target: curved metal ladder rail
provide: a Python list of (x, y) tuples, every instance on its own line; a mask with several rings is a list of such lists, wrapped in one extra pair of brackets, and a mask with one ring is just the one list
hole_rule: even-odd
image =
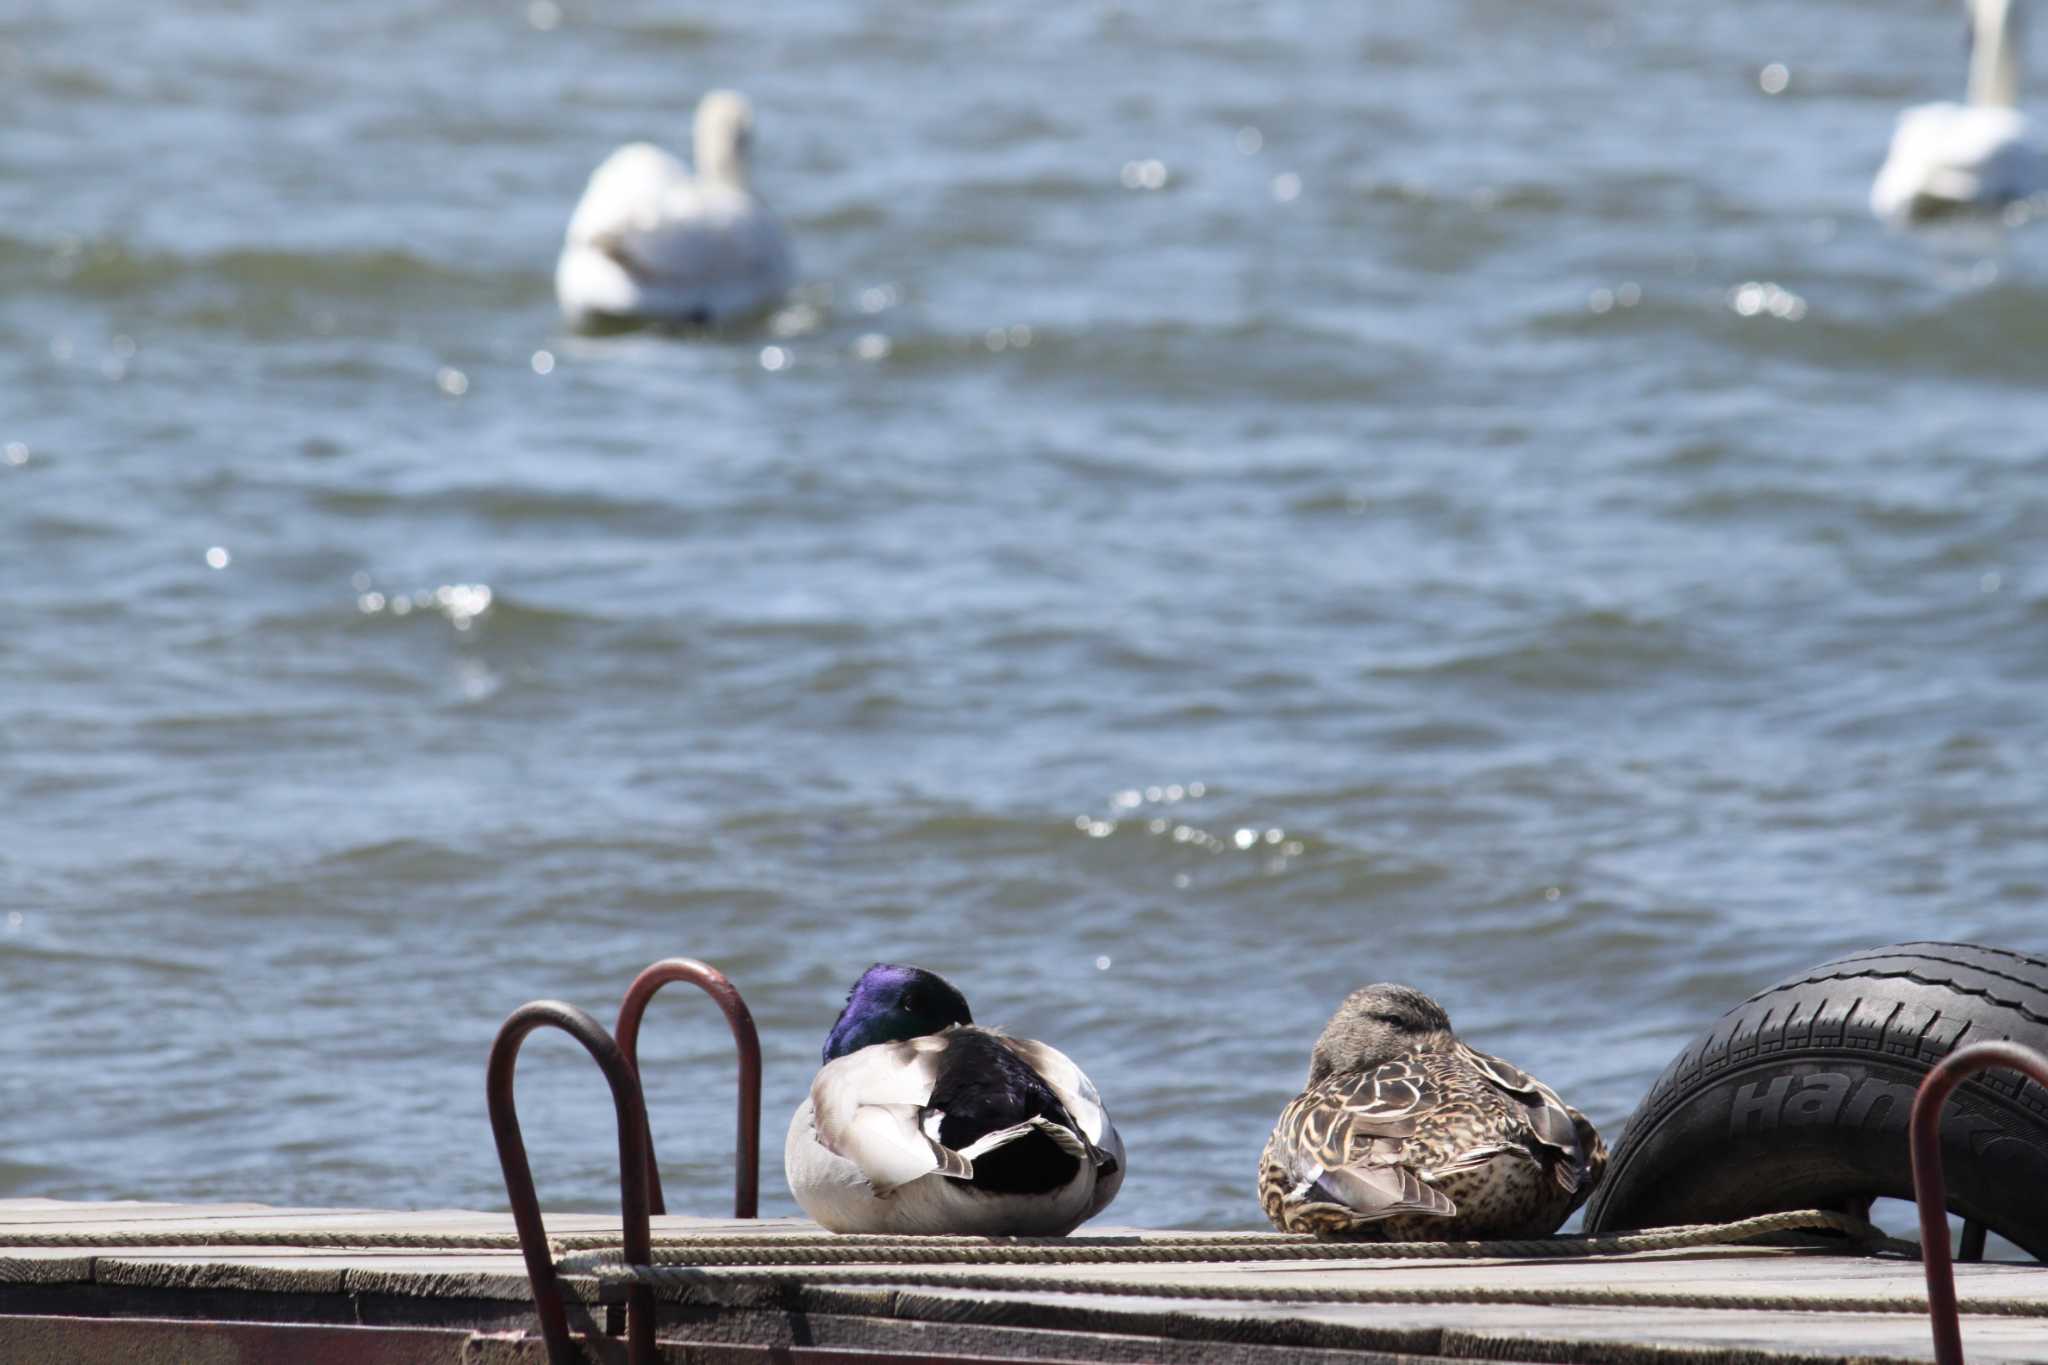
[[(1947, 1217), (1945, 1180), (1940, 1143), (1940, 1112), (1949, 1095), (1969, 1075), (1995, 1067), (2017, 1070), (2048, 1087), (2048, 1057), (2012, 1041), (1988, 1041), (1967, 1046), (1952, 1053), (1929, 1071), (1916, 1094), (1910, 1121), (1909, 1140), (1933, 1342), (1938, 1365), (1964, 1365)], [(1981, 1255), (1983, 1236), (1982, 1226), (1966, 1224), (1963, 1250)]]
[[(581, 1043), (603, 1070), (614, 1097), (619, 1137), (624, 1258), (629, 1264), (651, 1264), (647, 1177), (651, 1164), (645, 1108), (636, 1072), (620, 1047), (593, 1017), (575, 1006), (552, 999), (524, 1004), (507, 1018), (494, 1041), (487, 1069), (487, 1098), (493, 1133), (551, 1365), (574, 1365), (583, 1359), (570, 1335), (560, 1284), (518, 1122), (513, 1093), (517, 1055), (526, 1037), (541, 1027), (559, 1027)], [(635, 1365), (650, 1365), (655, 1360), (654, 1299), (650, 1288), (638, 1285), (629, 1292), (627, 1304), (628, 1359)]]
[[(614, 1036), (637, 1077), (637, 1042), (645, 1008), (663, 985), (683, 980), (699, 986), (720, 1006), (732, 1033), (739, 1061), (734, 1210), (735, 1218), (750, 1219), (758, 1217), (761, 1054), (757, 1032), (748, 1007), (732, 982), (716, 968), (693, 958), (676, 957), (657, 961), (638, 974), (621, 1003)], [(667, 1213), (650, 1128), (646, 1136), (646, 1177), (652, 1214)]]

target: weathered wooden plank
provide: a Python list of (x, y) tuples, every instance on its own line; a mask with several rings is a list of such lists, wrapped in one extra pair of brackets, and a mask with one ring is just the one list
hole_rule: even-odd
[[(1145, 1288), (1230, 1287), (1253, 1293), (1325, 1287), (1607, 1289), (1799, 1296), (1821, 1309), (1829, 1297), (1917, 1298), (1924, 1292), (1917, 1263), (1829, 1255), (1804, 1249), (1701, 1248), (1594, 1260), (1310, 1260), (962, 1267), (1006, 1282), (998, 1293), (905, 1285), (865, 1287), (804, 1286), (795, 1300), (751, 1269), (705, 1270), (688, 1287), (663, 1289), (665, 1322), (709, 1340), (780, 1335), (789, 1313), (844, 1322), (863, 1343), (942, 1327), (977, 1342), (1024, 1341), (1023, 1333), (1105, 1334), (1174, 1347), (1175, 1360), (1225, 1359), (1231, 1351), (1293, 1349), (1487, 1359), (1624, 1362), (1667, 1360), (1675, 1348), (1691, 1362), (1930, 1358), (1928, 1328), (1918, 1315), (1470, 1304), (1295, 1304), (1056, 1292), (1054, 1281), (1133, 1282)], [(119, 1247), (123, 1234), (317, 1232), (462, 1235), (510, 1233), (509, 1215), (456, 1210), (291, 1209), (256, 1205), (87, 1204), (0, 1199), (0, 1304), (98, 1303), (89, 1311), (134, 1315), (133, 1304), (180, 1317), (276, 1313), (278, 1322), (351, 1322), (366, 1303), (415, 1323), (517, 1321), (530, 1292), (517, 1250), (234, 1246)], [(2048, 1320), (1965, 1317), (1972, 1361), (2042, 1360)], [(1958, 1289), (1965, 1300), (1994, 1296), (2048, 1305), (2048, 1271), (2029, 1262), (1958, 1266)], [(816, 1231), (799, 1220), (752, 1221), (676, 1215), (655, 1220), (656, 1234)], [(110, 1241), (102, 1248), (9, 1248), (8, 1234), (84, 1233)], [(551, 1233), (616, 1233), (616, 1215), (566, 1212), (548, 1218)], [(586, 1275), (564, 1280), (572, 1302), (597, 1303), (598, 1283)], [(1089, 1229), (1089, 1237), (1129, 1236), (1139, 1241), (1174, 1234), (1126, 1229)]]
[[(314, 1362), (348, 1362), (352, 1365), (462, 1365), (470, 1334), (464, 1331), (396, 1330), (346, 1325), (322, 1326), (208, 1322), (34, 1318), (11, 1323), (0, 1337), (0, 1365), (97, 1365), (105, 1361), (290, 1360), (310, 1365)], [(535, 1357), (520, 1355), (522, 1363)]]

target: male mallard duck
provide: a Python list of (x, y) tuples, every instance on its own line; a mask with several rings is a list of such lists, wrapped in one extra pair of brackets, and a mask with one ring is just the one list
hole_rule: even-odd
[(875, 964), (856, 982), (823, 1047), (824, 1064), (791, 1122), (785, 1146), (785, 1176), (798, 1203), (818, 1224), (841, 1233), (1064, 1235), (1112, 1201), (1123, 1179), (1124, 1148), (1089, 1078), (1061, 1051), (974, 1025), (964, 996), (941, 976), (914, 966)]
[(625, 326), (640, 323), (712, 325), (768, 311), (783, 297), (791, 282), (791, 259), (779, 226), (749, 187), (747, 156), (752, 141), (753, 113), (745, 97), (730, 91), (711, 91), (699, 102), (694, 121), (695, 177), (666, 151), (649, 143), (633, 143), (616, 150), (595, 170), (568, 226), (556, 273), (557, 297), (566, 319), (575, 327)]
[(1900, 113), (1887, 157), (1871, 189), (1871, 206), (1876, 215), (1897, 225), (1965, 210), (1997, 209), (2048, 188), (2048, 158), (2031, 142), (2027, 118), (2017, 109), (2019, 72), (2013, 0), (1966, 0), (1970, 25), (1970, 65), (1965, 103), (1937, 102), (1910, 108)]
[(1607, 1149), (1590, 1122), (1530, 1075), (1457, 1039), (1441, 1006), (1407, 985), (1377, 984), (1354, 991), (1343, 1001), (1314, 1046), (1307, 1087), (1282, 1113), (1262, 1156), (1258, 1190), (1268, 1218), (1282, 1231), (1391, 1241), (1545, 1236), (1588, 1198), (1605, 1169)]

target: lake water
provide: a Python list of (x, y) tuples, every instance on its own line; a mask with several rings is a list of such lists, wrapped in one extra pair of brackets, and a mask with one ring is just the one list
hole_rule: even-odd
[[(1679, 1046), (1747, 992), (1844, 949), (1921, 936), (2041, 949), (2048, 887), (2048, 233), (1891, 235), (1864, 208), (1897, 110), (1961, 92), (1961, 11), (1922, 3), (1430, 5), (446, 3), (372, 0), (342, 8), (28, 0), (0, 16), (0, 945), (0, 1194), (502, 1207), (481, 1084), (491, 1035), (514, 1005), (555, 995), (609, 1016), (639, 966), (678, 953), (721, 964), (749, 996), (768, 1054), (764, 1212), (789, 1213), (778, 1144), (848, 983), (874, 959), (913, 960), (951, 975), (985, 1020), (1058, 1043), (1095, 1076), (1131, 1148), (1116, 1222), (1250, 1227), (1255, 1158), (1327, 1012), (1355, 984), (1397, 978), (1437, 994), (1468, 1037), (1547, 1078), (1611, 1134)], [(647, 136), (681, 147), (699, 93), (742, 87), (759, 109), (757, 183), (789, 225), (804, 282), (797, 304), (761, 328), (708, 339), (567, 336), (550, 295), (554, 251), (585, 176), (614, 144)], [(674, 1208), (725, 1206), (732, 1083), (723, 1023), (678, 987), (653, 1011), (643, 1056)], [(565, 1038), (543, 1035), (521, 1069), (527, 1137), (552, 1206), (606, 1207), (616, 1195), (603, 1082)]]

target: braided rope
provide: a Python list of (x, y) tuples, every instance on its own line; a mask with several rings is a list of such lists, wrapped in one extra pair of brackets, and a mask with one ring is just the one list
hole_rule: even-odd
[[(590, 1274), (602, 1283), (637, 1283), (670, 1288), (872, 1287), (1294, 1304), (1476, 1304), (1926, 1314), (1925, 1298), (1900, 1296), (1814, 1296), (1532, 1286), (1245, 1286), (980, 1273), (960, 1267), (1449, 1259), (1594, 1258), (1739, 1243), (1790, 1231), (1842, 1233), (1858, 1249), (1918, 1256), (1918, 1245), (1887, 1237), (1863, 1220), (1831, 1211), (1807, 1210), (1631, 1233), (1481, 1241), (1399, 1242), (1322, 1241), (1299, 1235), (1201, 1233), (1065, 1238), (1010, 1238), (732, 1231), (666, 1235), (655, 1239), (656, 1265), (625, 1265), (613, 1233), (565, 1234), (549, 1239), (564, 1274)], [(207, 1246), (454, 1250), (518, 1250), (517, 1235), (274, 1229), (40, 1233), (0, 1230), (0, 1248)], [(1976, 1297), (1962, 1303), (1964, 1313), (2048, 1318), (2048, 1301)]]
[[(1794, 1211), (1717, 1224), (1691, 1225), (1632, 1233), (1501, 1240), (1382, 1243), (1318, 1241), (1308, 1237), (1182, 1236), (1139, 1242), (1128, 1239), (983, 1239), (956, 1237), (870, 1237), (857, 1240), (801, 1235), (782, 1245), (766, 1246), (739, 1238), (693, 1241), (681, 1246), (658, 1245), (654, 1265), (707, 1267), (863, 1265), (1051, 1265), (1217, 1263), (1285, 1260), (1336, 1261), (1404, 1259), (1587, 1258), (1738, 1243), (1786, 1231), (1812, 1230), (1845, 1233), (1862, 1249), (1880, 1249), (1918, 1256), (1918, 1245), (1886, 1238), (1865, 1221), (1826, 1211)], [(610, 1250), (563, 1260), (562, 1273), (580, 1273), (625, 1264), (622, 1252)]]
[[(810, 1287), (863, 1287), (953, 1289), (987, 1293), (1072, 1294), (1287, 1304), (1467, 1304), (1652, 1308), (1844, 1313), (1927, 1314), (1925, 1297), (1840, 1295), (1726, 1294), (1654, 1290), (1483, 1286), (1370, 1287), (1342, 1286), (1297, 1287), (1158, 1283), (1150, 1281), (1011, 1276), (998, 1274), (868, 1271), (826, 1271), (796, 1276), (772, 1273), (708, 1276), (695, 1269), (665, 1266), (605, 1266), (594, 1272), (601, 1282), (646, 1283), (658, 1287), (723, 1286), (787, 1289)], [(1970, 1298), (1959, 1303), (1963, 1313), (2019, 1317), (2048, 1317), (2048, 1301), (2013, 1298)]]
[[(654, 1241), (657, 1263), (738, 1266), (858, 1264), (1068, 1264), (1234, 1262), (1261, 1260), (1331, 1261), (1439, 1258), (1593, 1257), (1741, 1242), (1780, 1232), (1816, 1229), (1845, 1234), (1861, 1248), (1917, 1254), (1917, 1245), (1884, 1237), (1867, 1223), (1839, 1213), (1811, 1210), (1771, 1214), (1723, 1224), (1691, 1225), (1633, 1233), (1490, 1241), (1388, 1242), (1320, 1241), (1306, 1236), (1234, 1233), (1176, 1233), (1136, 1236), (1016, 1238), (732, 1231), (659, 1235)], [(155, 1231), (31, 1232), (0, 1228), (0, 1248), (265, 1247), (356, 1249), (519, 1250), (516, 1234), (217, 1228)], [(617, 1232), (560, 1234), (549, 1239), (557, 1254), (617, 1248)], [(593, 1265), (621, 1263), (623, 1254), (611, 1249), (599, 1256), (575, 1258)]]

